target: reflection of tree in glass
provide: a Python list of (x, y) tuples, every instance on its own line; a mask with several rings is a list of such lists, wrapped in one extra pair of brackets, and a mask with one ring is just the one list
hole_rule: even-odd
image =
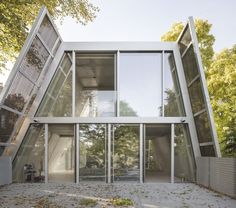
[(1, 125), (0, 126), (0, 142), (7, 142), (9, 139), (13, 131), (14, 127), (15, 124), (17, 119), (18, 119), (18, 115), (16, 114), (3, 109), (1, 109), (0, 112)]
[(82, 155), (86, 158), (84, 158), (85, 163), (80, 165), (80, 166), (89, 168), (93, 167), (102, 168), (105, 164), (105, 129), (105, 125), (101, 124), (94, 125), (92, 124), (82, 124), (84, 125), (80, 125), (80, 155)]
[(176, 101), (176, 97), (175, 92), (171, 89), (167, 89), (166, 88), (165, 93), (167, 97), (165, 98), (165, 102), (166, 104), (164, 106), (164, 115), (167, 116), (179, 116), (179, 109)]
[(185, 128), (184, 130), (184, 126), (179, 124), (180, 125), (175, 125), (175, 145), (176, 143), (175, 150), (175, 154), (181, 155), (183, 156), (187, 156), (187, 146), (186, 141), (187, 143), (185, 136), (187, 136), (185, 131), (185, 133), (184, 134)]
[(126, 101), (121, 100), (120, 103), (120, 115), (123, 116), (137, 116), (137, 114), (129, 105)]
[(6, 99), (5, 98), (4, 105), (5, 105), (13, 109), (15, 109), (19, 111), (20, 113), (23, 109), (25, 104), (25, 100), (23, 96), (20, 94), (9, 94)]
[(114, 168), (117, 169), (121, 168), (123, 169), (127, 168), (134, 169), (139, 167), (139, 130), (137, 126), (119, 125), (115, 125), (114, 128), (114, 156), (113, 160), (114, 164)]

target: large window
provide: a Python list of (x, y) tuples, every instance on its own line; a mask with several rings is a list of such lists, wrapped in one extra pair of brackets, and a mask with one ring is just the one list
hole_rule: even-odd
[(76, 116), (83, 117), (111, 117), (116, 115), (115, 105), (116, 103), (115, 83), (115, 79), (114, 75), (115, 73), (114, 54), (94, 54), (86, 53), (88, 54), (77, 53), (76, 56)]
[(162, 53), (121, 53), (120, 57), (119, 74), (119, 82), (120, 100), (119, 107), (120, 112), (120, 116), (129, 116), (150, 117), (154, 117), (161, 116), (162, 108), (161, 109), (162, 103)]

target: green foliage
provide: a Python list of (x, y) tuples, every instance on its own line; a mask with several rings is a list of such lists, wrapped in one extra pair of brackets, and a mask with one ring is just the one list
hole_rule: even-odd
[(97, 205), (97, 201), (92, 199), (88, 199), (84, 198), (85, 199), (81, 199), (79, 204), (83, 206), (89, 207), (87, 206), (92, 207), (93, 207)]
[(112, 199), (112, 205), (117, 206), (127, 207), (128, 206), (133, 206), (133, 201), (131, 199), (127, 198), (116, 198)]
[(137, 116), (137, 114), (129, 105), (126, 101), (122, 101), (121, 99), (120, 104), (120, 115), (125, 116)]
[(27, 35), (29, 31), (29, 27), (33, 22), (39, 11), (42, 6), (45, 5), (54, 19), (60, 18), (61, 20), (66, 16), (70, 16), (80, 23), (85, 24), (93, 20), (98, 9), (98, 8), (90, 4), (88, 0), (50, 0), (51, 1), (43, 0), (38, 0), (34, 1), (30, 0), (5, 0), (0, 2), (0, 66), (0, 72), (2, 72), (6, 66), (7, 61), (13, 61), (23, 45)]
[[(214, 55), (213, 44), (214, 46), (215, 39), (214, 37), (210, 32), (212, 26), (207, 20), (197, 19), (196, 18), (195, 23), (196, 31), (199, 44), (199, 46), (204, 67), (207, 70), (212, 62), (212, 60)], [(161, 37), (161, 40), (164, 41), (176, 41), (184, 27), (184, 23), (180, 22), (172, 25), (171, 29)]]
[(226, 49), (221, 52), (215, 56), (214, 61), (208, 71), (208, 87), (209, 91), (217, 128), (218, 134), (219, 139), (221, 143), (221, 148), (224, 156), (236, 156), (236, 84), (236, 45), (231, 49)]

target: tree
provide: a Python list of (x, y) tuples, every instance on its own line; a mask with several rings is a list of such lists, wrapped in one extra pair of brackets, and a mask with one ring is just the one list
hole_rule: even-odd
[(223, 155), (228, 156), (236, 156), (236, 84), (236, 45), (230, 49), (226, 49), (221, 52), (215, 56), (214, 61), (210, 67), (208, 71), (208, 85), (212, 106), (214, 113), (218, 135), (221, 145)]
[(42, 6), (45, 5), (54, 19), (60, 18), (61, 20), (66, 16), (70, 16), (80, 23), (85, 24), (93, 20), (98, 9), (98, 8), (89, 3), (89, 0), (73, 0), (67, 1), (59, 0), (52, 0), (48, 1), (44, 0), (38, 0), (34, 1), (30, 0), (5, 0), (0, 2), (0, 66), (0, 74), (5, 69), (7, 61), (13, 61), (18, 53), (22, 47), (28, 33), (29, 29)]
[[(214, 37), (210, 32), (212, 26), (207, 20), (197, 19), (196, 18), (195, 23), (196, 31), (199, 44), (199, 46), (204, 67), (207, 70), (212, 62), (214, 54), (213, 45), (215, 41), (215, 39)], [(161, 40), (164, 41), (176, 41), (184, 27), (184, 23), (180, 22), (172, 25), (171, 29), (161, 37)]]

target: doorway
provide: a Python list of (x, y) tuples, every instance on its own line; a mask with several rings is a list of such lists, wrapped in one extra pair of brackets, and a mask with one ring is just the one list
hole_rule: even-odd
[(171, 125), (169, 124), (149, 124), (145, 126), (144, 137), (144, 182), (170, 182), (171, 180)]

